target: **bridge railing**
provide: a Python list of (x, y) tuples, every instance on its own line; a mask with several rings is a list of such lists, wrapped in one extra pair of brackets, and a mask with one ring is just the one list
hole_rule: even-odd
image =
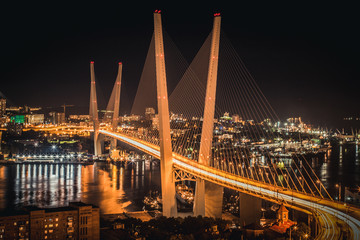
[[(303, 194), (309, 196), (323, 198), (321, 195), (316, 195), (314, 191), (309, 192), (303, 191), (304, 187), (293, 187), (292, 188), (290, 184), (286, 184), (291, 180), (286, 181), (280, 177), (286, 178), (286, 172), (284, 175), (284, 171), (277, 169), (274, 163), (269, 163), (268, 166), (255, 163), (251, 166), (252, 165), (239, 164), (235, 162), (227, 161), (217, 158), (213, 158), (210, 166), (215, 169), (224, 173), (228, 174), (232, 174), (244, 180), (250, 180), (256, 184), (260, 184), (269, 188), (278, 189), (283, 191), (284, 189)], [(119, 128), (117, 132), (118, 133), (139, 141), (145, 142), (152, 145), (154, 147), (159, 148), (159, 140), (153, 132), (149, 134), (149, 131), (143, 130), (139, 131), (138, 129), (134, 128)], [(185, 160), (198, 164), (196, 160), (196, 155), (191, 155), (191, 158), (187, 157), (190, 155), (183, 154), (179, 151), (173, 153)], [(304, 180), (300, 180), (296, 180), (301, 184), (301, 182), (304, 183)], [(274, 169), (279, 172), (274, 173)]]

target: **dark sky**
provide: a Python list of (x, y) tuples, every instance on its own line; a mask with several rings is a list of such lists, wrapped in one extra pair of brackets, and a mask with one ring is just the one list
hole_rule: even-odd
[(140, 1), (124, 4), (124, 1), (109, 2), (99, 1), (95, 4), (90, 2), (73, 2), (59, 1), (37, 2), (33, 1), (21, 2), (9, 1), (2, 4), (1, 23), (1, 86), (0, 91), (16, 105), (46, 106), (59, 106), (64, 103), (87, 109), (89, 98), (89, 61), (94, 60), (97, 79), (102, 92), (99, 97), (107, 98), (115, 80), (118, 60), (124, 62), (123, 79), (124, 91), (130, 100), (134, 97), (153, 31), (153, 19), (152, 14), (155, 9), (161, 9), (164, 28), (174, 41), (188, 61), (192, 59), (211, 30), (212, 26), (212, 14), (220, 11), (222, 15), (222, 28), (235, 47), (272, 106), (281, 118), (296, 116), (301, 116), (312, 123), (330, 126), (346, 116), (359, 115), (360, 101), (359, 94), (360, 39), (358, 34), (360, 21), (356, 5), (325, 2), (316, 4), (303, 1), (296, 2), (262, 1), (238, 1), (236, 7), (233, 3), (209, 6), (205, 5), (194, 6), (194, 2), (176, 1), (172, 5), (148, 4), (144, 5)]

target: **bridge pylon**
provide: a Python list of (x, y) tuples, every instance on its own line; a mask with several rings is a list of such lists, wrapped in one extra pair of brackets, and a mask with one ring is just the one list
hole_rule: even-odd
[[(121, 90), (122, 70), (122, 62), (119, 62), (118, 70), (118, 74), (114, 85), (112, 95), (115, 95), (114, 96), (114, 102), (113, 104), (114, 106), (112, 110), (113, 110), (112, 120), (111, 124), (113, 132), (114, 131), (118, 130), (117, 129), (119, 118), (120, 97)], [(117, 145), (117, 140), (114, 138), (111, 139), (110, 148), (111, 150), (115, 149)], [(112, 96), (110, 97), (110, 101), (112, 101)]]
[(96, 86), (94, 68), (94, 62), (92, 61), (91, 60), (90, 65), (91, 82), (90, 99), (90, 106), (89, 113), (90, 119), (93, 123), (94, 135), (94, 155), (98, 156), (102, 154), (101, 147), (101, 140), (99, 132), (99, 127), (100, 127), (98, 115), (98, 107), (97, 103)]
[[(217, 81), (218, 63), (220, 38), (221, 22), (221, 17), (219, 13), (215, 13), (214, 17), (209, 62), (206, 93), (204, 111), (199, 157), (199, 163), (210, 166), (211, 151), (213, 136), (213, 131), (215, 107)], [(220, 218), (222, 213), (223, 191), (223, 187), (210, 182), (208, 182), (198, 178), (196, 184), (194, 204), (194, 215), (196, 216), (200, 215), (210, 217)]]
[(161, 16), (160, 11), (156, 10), (154, 14), (154, 31), (155, 53), (156, 74), (157, 96), (159, 123), (160, 153), (161, 183), (163, 207), (163, 216), (170, 217), (177, 217), (177, 205), (175, 193), (175, 181), (173, 175), (172, 147), (170, 131), (169, 106), (168, 101), (168, 97), (166, 75), (165, 63), (164, 48), (162, 26)]

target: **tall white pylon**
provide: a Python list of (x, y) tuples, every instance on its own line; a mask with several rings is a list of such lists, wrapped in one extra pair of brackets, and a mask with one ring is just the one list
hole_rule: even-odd
[[(210, 165), (212, 141), (213, 139), (213, 131), (215, 107), (217, 81), (218, 63), (220, 39), (221, 16), (217, 12), (214, 16), (209, 63), (206, 92), (203, 122), (199, 155), (199, 163), (206, 165)], [(194, 216), (198, 215), (212, 217), (221, 217), (222, 209), (223, 187), (210, 183), (198, 178), (196, 183), (194, 207)]]
[(90, 108), (89, 113), (90, 119), (93, 123), (94, 131), (94, 154), (97, 156), (102, 154), (101, 149), (101, 145), (99, 133), (99, 127), (98, 108), (97, 103), (96, 86), (94, 68), (94, 62), (92, 61), (91, 60), (90, 65), (91, 80), (90, 101)]
[(155, 51), (156, 74), (157, 96), (158, 107), (159, 125), (160, 149), (161, 184), (162, 191), (163, 211), (163, 216), (170, 217), (177, 217), (177, 204), (175, 194), (175, 185), (172, 168), (173, 163), (172, 158), (172, 151), (170, 129), (169, 111), (167, 87), (165, 63), (164, 49), (162, 27), (161, 16), (160, 11), (156, 10), (154, 14), (154, 29)]
[[(118, 70), (118, 74), (113, 88), (114, 100), (114, 106), (112, 120), (112, 124), (111, 124), (113, 132), (114, 131), (116, 131), (118, 125), (119, 117), (120, 97), (121, 88), (122, 72), (122, 62), (119, 62)], [(114, 137), (111, 141), (111, 149), (115, 149), (117, 144), (117, 141)], [(112, 96), (111, 95), (110, 102), (112, 98)]]

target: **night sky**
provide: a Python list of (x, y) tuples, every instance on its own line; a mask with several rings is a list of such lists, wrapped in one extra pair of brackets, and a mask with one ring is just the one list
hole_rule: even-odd
[(359, 74), (360, 58), (359, 17), (356, 5), (334, 4), (325, 1), (321, 4), (301, 2), (255, 1), (238, 2), (236, 6), (220, 4), (215, 6), (194, 6), (184, 1), (175, 1), (173, 5), (142, 4), (139, 0), (131, 4), (123, 4), (123, 0), (115, 3), (100, 1), (96, 4), (89, 2), (76, 3), (63, 1), (34, 2), (30, 1), (24, 3), (12, 1), (2, 3), (1, 24), (1, 91), (13, 104), (46, 107), (64, 104), (73, 104), (79, 109), (88, 109), (90, 86), (89, 62), (94, 59), (97, 82), (100, 90), (99, 98), (108, 99), (116, 76), (118, 60), (124, 62), (122, 93), (128, 100), (122, 101), (124, 111), (131, 108), (131, 102), (134, 97), (153, 31), (153, 18), (152, 14), (155, 9), (161, 9), (164, 28), (189, 62), (195, 55), (212, 29), (213, 13), (222, 12), (222, 28), (233, 44), (270, 103), (281, 118), (302, 116), (306, 120), (312, 123), (331, 127), (345, 116), (359, 116), (360, 101), (359, 94)]

